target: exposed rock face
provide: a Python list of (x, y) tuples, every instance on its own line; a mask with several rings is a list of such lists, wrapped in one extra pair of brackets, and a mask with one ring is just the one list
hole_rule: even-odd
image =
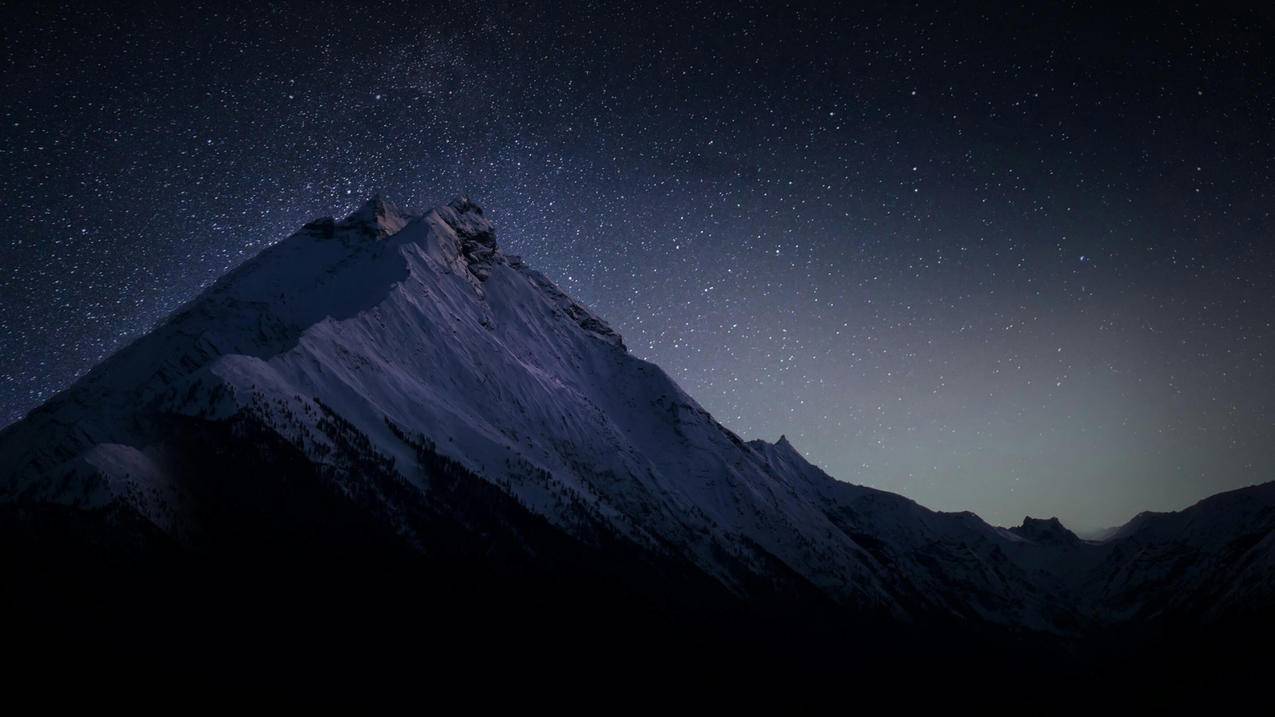
[(1034, 542), (1064, 545), (1077, 544), (1081, 542), (1080, 538), (1067, 528), (1055, 517), (1047, 519), (1038, 519), (1027, 516), (1021, 526), (1009, 529), (1014, 533)]

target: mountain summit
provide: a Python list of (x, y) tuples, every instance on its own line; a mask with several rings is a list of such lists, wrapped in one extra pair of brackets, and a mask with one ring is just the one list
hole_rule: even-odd
[[(936, 513), (898, 495), (836, 481), (805, 460), (787, 439), (745, 442), (719, 423), (657, 366), (632, 356), (611, 327), (544, 276), (498, 248), (494, 226), (478, 205), (464, 197), (422, 214), (409, 214), (377, 196), (344, 220), (318, 219), (234, 270), (161, 324), (0, 435), (0, 516), (17, 574), (56, 564), (75, 582), (129, 571), (138, 586), (162, 585), (179, 565), (196, 603), (252, 577), (283, 591), (320, 585), (297, 599), (306, 604), (331, 590), (392, 620), (425, 621), (417, 600), (445, 601), (447, 611), (482, 609), (483, 624), (509, 613), (511, 600), (555, 616), (595, 639), (589, 620), (613, 626), (620, 605), (640, 640), (680, 624), (715, 625), (731, 636), (756, 620), (866, 639), (887, 624), (978, 633), (1076, 640), (1105, 625), (1142, 618), (1189, 620), (1250, 609), (1272, 596), (1271, 526), (1275, 526), (1275, 495), (1255, 488), (1242, 524), (1212, 515), (1207, 546), (1226, 545), (1225, 558), (1205, 559), (1203, 539), (1176, 527), (1182, 514), (1167, 514), (1123, 539), (1087, 544), (1055, 521), (1032, 521), (1006, 531), (969, 514)], [(77, 591), (49, 586), (54, 602), (30, 585), (40, 610)], [(653, 615), (654, 633), (638, 627), (636, 615)], [(339, 609), (325, 599), (314, 610)], [(1219, 594), (1219, 580), (1236, 588)]]
[(1043, 543), (1066, 544), (1079, 543), (1080, 539), (1074, 532), (1064, 526), (1056, 516), (1048, 519), (1039, 519), (1026, 516), (1021, 526), (1009, 529), (1014, 533), (1030, 540)]
[(376, 238), (381, 239), (391, 236), (401, 230), (407, 224), (409, 217), (403, 214), (395, 204), (384, 199), (379, 194), (371, 198), (357, 211), (340, 223), (342, 227), (350, 229), (358, 229), (370, 234)]

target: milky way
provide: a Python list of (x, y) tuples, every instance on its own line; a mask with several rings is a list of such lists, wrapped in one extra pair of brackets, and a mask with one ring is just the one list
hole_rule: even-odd
[(788, 438), (835, 477), (897, 491), (937, 509), (974, 510), (995, 523), (1054, 513), (1081, 529), (1119, 523), (1141, 509), (1176, 509), (1212, 492), (1275, 478), (1274, 339), (1275, 90), (1271, 18), (1241, 9), (1078, 12), (976, 5), (848, 10), (743, 3), (487, 5), (273, 3), (235, 13), (191, 2), (134, 9), (36, 5), (2, 10), (3, 98), (0, 102), (0, 422), (15, 420), (249, 256), (319, 215), (345, 214), (375, 191), (419, 210), (466, 192), (489, 210), (506, 250), (523, 256), (617, 326), (634, 352), (663, 366), (726, 425), (745, 437)]

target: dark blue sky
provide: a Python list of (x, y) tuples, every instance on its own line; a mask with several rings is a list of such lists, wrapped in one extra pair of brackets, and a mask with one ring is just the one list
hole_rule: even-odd
[(238, 263), (318, 215), (345, 213), (375, 191), (419, 210), (466, 191), (488, 208), (507, 250), (520, 253), (614, 323), (635, 352), (662, 365), (726, 425), (748, 438), (785, 435), (834, 476), (900, 492), (938, 509), (973, 509), (995, 523), (1054, 513), (1082, 530), (1120, 522), (1141, 509), (1175, 509), (1209, 493), (1275, 477), (1274, 341), (1275, 102), (1271, 12), (1216, 4), (1135, 9), (960, 3), (843, 8), (792, 3), (346, 4), (281, 2), (239, 10), (192, 2), (121, 6), (37, 3), (0, 9), (0, 166), (0, 420), (14, 420)]

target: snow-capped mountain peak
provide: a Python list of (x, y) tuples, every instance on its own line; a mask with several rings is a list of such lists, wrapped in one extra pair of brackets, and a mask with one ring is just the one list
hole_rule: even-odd
[(373, 196), (357, 210), (336, 225), (338, 229), (357, 231), (376, 239), (382, 239), (392, 236), (404, 228), (411, 217), (400, 210), (397, 205), (378, 194)]
[[(718, 422), (658, 367), (632, 356), (612, 328), (543, 275), (498, 249), (494, 225), (476, 203), (464, 197), (417, 216), (375, 196), (344, 220), (317, 219), (227, 275), (145, 337), (122, 350), (24, 420), (0, 432), (0, 503), (127, 511), (163, 533), (183, 539), (210, 528), (203, 481), (230, 482), (252, 502), (257, 485), (285, 466), (306, 485), (324, 485), (415, 551), (432, 549), (426, 529), (460, 479), (584, 546), (622, 545), (644, 561), (693, 570), (738, 595), (814, 591), (832, 602), (905, 619), (937, 615), (1056, 631), (1075, 630), (1098, 613), (1077, 596), (1092, 573), (1118, 565), (1124, 583), (1093, 579), (1093, 585), (1133, 584), (1161, 566), (1135, 571), (1117, 539), (1099, 545), (1080, 540), (1056, 520), (1031, 520), (1008, 530), (994, 528), (972, 514), (936, 513), (898, 495), (836, 481), (805, 460), (787, 439), (745, 442)], [(1239, 527), (1209, 535), (1220, 544), (1241, 528), (1251, 534), (1272, 520), (1272, 511), (1252, 509)], [(489, 516), (465, 524), (475, 540), (504, 529)], [(1192, 535), (1177, 517), (1139, 535)], [(234, 454), (233, 475), (207, 471)]]

